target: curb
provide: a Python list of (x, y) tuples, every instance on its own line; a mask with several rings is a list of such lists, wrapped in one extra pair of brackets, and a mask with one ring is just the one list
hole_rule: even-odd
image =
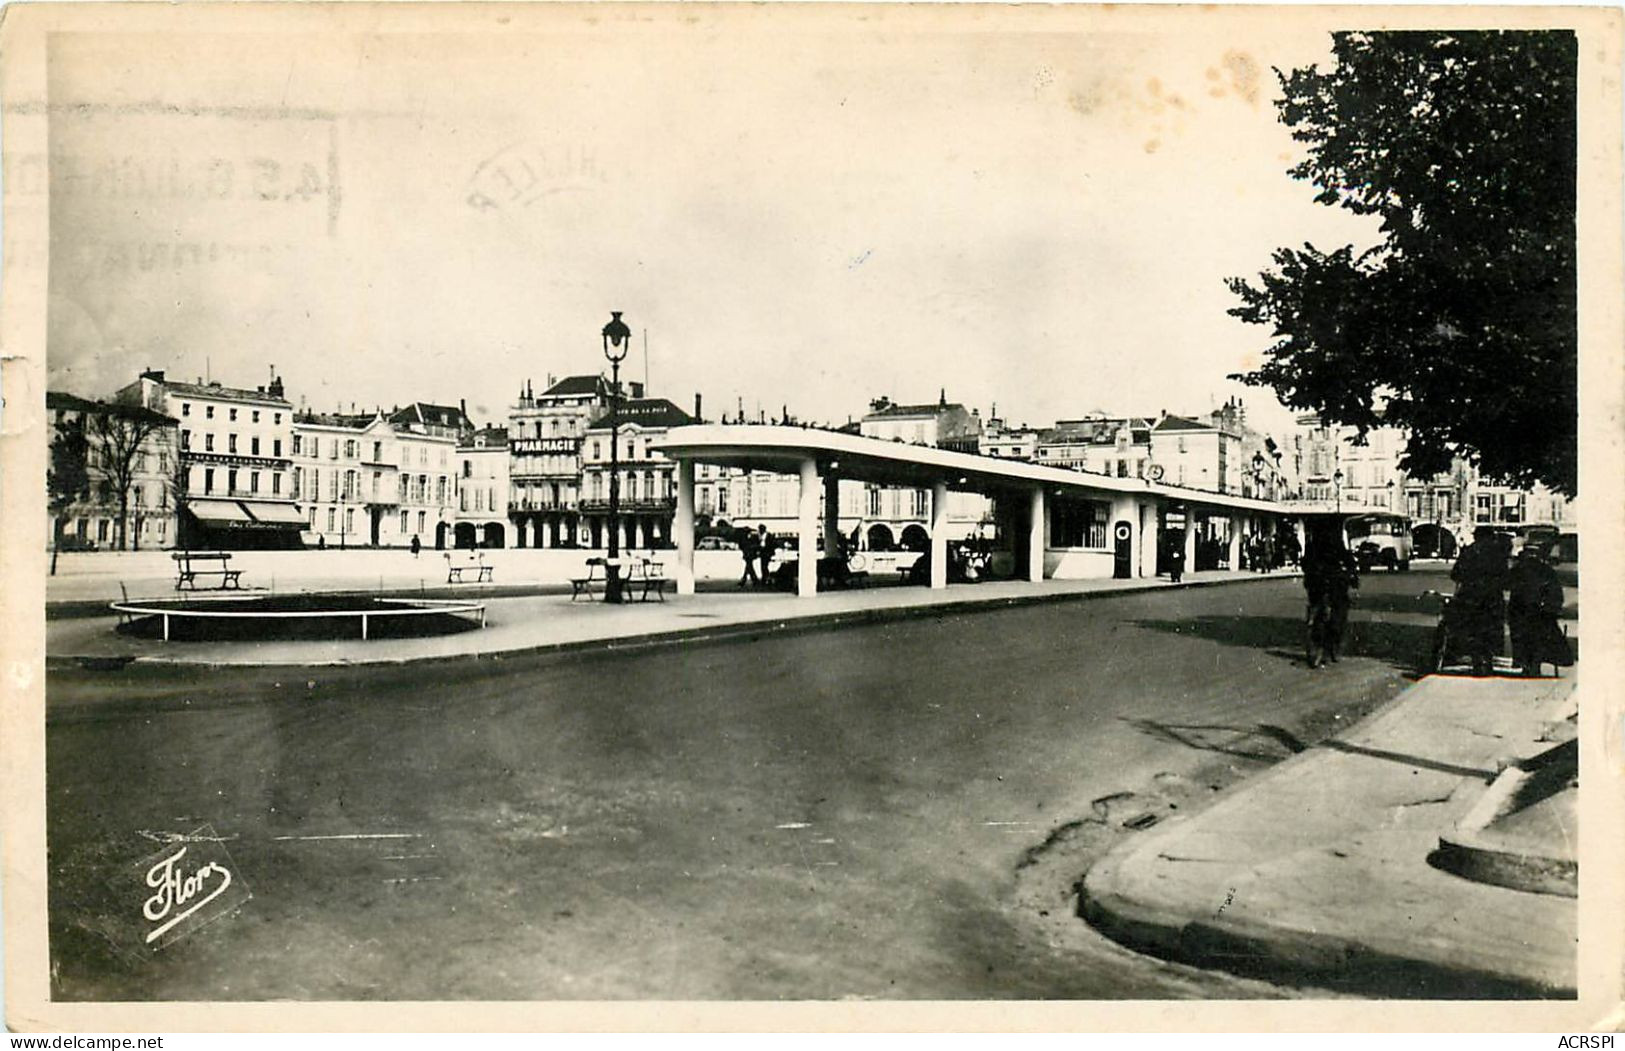
[(704, 626), (482, 652), (358, 661), (343, 659), (310, 662), (185, 660), (162, 656), (147, 656), (46, 654), (45, 670), (122, 669), (130, 665), (178, 668), (222, 668), (391, 667), (495, 659), (564, 657), (582, 653), (607, 653), (659, 648), (680, 644), (705, 644), (752, 636), (786, 635), (830, 629), (1035, 605), (1093, 600), (1165, 590), (1207, 588), (1297, 579), (1301, 574), (1258, 575), (1245, 578), (1182, 582), (1177, 585), (1161, 582), (1090, 591), (949, 600), (916, 605), (806, 614), (708, 627)]
[[(1353, 938), (1228, 919), (1193, 919), (1186, 911), (1142, 903), (1120, 889), (1122, 865), (1148, 845), (1144, 837), (1133, 837), (1110, 850), (1078, 880), (1078, 915), (1107, 937), (1137, 951), (1204, 968), (1218, 968), (1250, 976), (1322, 984), (1335, 989), (1397, 998), (1534, 999), (1573, 998), (1578, 994), (1575, 987), (1548, 985), (1529, 978), (1469, 965), (1448, 965), (1373, 948)], [(1184, 814), (1156, 827), (1159, 835), (1200, 820), (1215, 807), (1321, 757), (1318, 747), (1287, 757), (1256, 777), (1237, 783), (1196, 812)], [(1339, 734), (1340, 738), (1409, 702), (1411, 693), (1427, 681), (1424, 677)]]

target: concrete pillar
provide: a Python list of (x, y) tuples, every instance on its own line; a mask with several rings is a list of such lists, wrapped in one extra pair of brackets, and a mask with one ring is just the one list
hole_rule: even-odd
[(1141, 525), (1138, 574), (1144, 578), (1155, 578), (1157, 574), (1157, 558), (1160, 542), (1159, 503), (1153, 498), (1144, 498), (1139, 506)]
[(694, 490), (695, 466), (692, 460), (680, 459), (677, 468), (677, 485), (674, 529), (677, 552), (676, 589), (678, 596), (694, 594)]
[(800, 464), (800, 485), (798, 507), (798, 568), (797, 587), (798, 596), (804, 598), (814, 597), (817, 592), (817, 524), (820, 489), (816, 460), (807, 457)]
[(1029, 560), (1028, 578), (1030, 582), (1041, 582), (1044, 578), (1045, 545), (1047, 528), (1045, 496), (1043, 489), (1039, 487), (1034, 489), (1031, 494), (1028, 544)]
[(1186, 526), (1184, 538), (1185, 564), (1184, 572), (1188, 574), (1194, 572), (1196, 568), (1197, 532), (1197, 518), (1195, 506), (1188, 506), (1186, 512)]
[(947, 549), (946, 540), (948, 517), (948, 490), (945, 482), (937, 481), (932, 490), (930, 530), (930, 588), (943, 590), (947, 585)]
[(839, 480), (831, 470), (823, 479), (823, 555), (828, 558), (838, 559), (840, 555), (839, 490)]
[(1240, 569), (1240, 558), (1242, 547), (1242, 535), (1246, 520), (1237, 512), (1233, 512), (1228, 516), (1229, 530), (1228, 542), (1229, 554), (1229, 569), (1234, 570)]

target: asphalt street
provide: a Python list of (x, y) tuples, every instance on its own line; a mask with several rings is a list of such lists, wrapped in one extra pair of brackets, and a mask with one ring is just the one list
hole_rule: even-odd
[[(1325, 995), (1162, 962), (1117, 947), (1076, 918), (1075, 884), (1091, 859), (1113, 842), (1333, 732), (1398, 692), (1427, 644), (1432, 619), (1419, 595), (1440, 573), (1366, 577), (1345, 661), (1317, 670), (1302, 661), (1302, 588), (1293, 580), (1154, 592), (613, 654), (466, 660), (424, 667), (325, 668), (306, 672), (144, 668), (52, 672), (48, 687), (48, 819), (54, 995), (63, 999), (752, 999), (1155, 998)], [(108, 943), (111, 874), (205, 823), (220, 837), (252, 899), (159, 952), (123, 955)]]

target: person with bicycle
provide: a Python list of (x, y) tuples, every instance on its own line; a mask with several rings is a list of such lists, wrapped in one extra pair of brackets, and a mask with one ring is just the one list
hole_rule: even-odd
[(1335, 663), (1339, 660), (1352, 599), (1351, 591), (1359, 587), (1358, 568), (1353, 556), (1344, 545), (1340, 531), (1334, 527), (1323, 529), (1312, 536), (1302, 563), (1304, 585), (1307, 597), (1307, 658), (1311, 668), (1320, 668), (1328, 661)]
[(1501, 652), (1506, 616), (1505, 594), (1510, 584), (1507, 564), (1510, 542), (1506, 536), (1487, 526), (1480, 526), (1475, 529), (1473, 542), (1463, 549), (1451, 573), (1457, 589), (1450, 606), (1454, 635), (1461, 649), (1469, 658), (1473, 674), (1478, 676), (1490, 675), (1495, 657)]

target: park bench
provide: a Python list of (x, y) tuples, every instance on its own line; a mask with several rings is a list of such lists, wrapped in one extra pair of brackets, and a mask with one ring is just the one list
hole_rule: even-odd
[(171, 556), (177, 564), (176, 590), (199, 590), (199, 578), (219, 578), (219, 582), (212, 590), (241, 589), (240, 578), (242, 571), (229, 568), (227, 564), (232, 557), (230, 553), (221, 551), (205, 552), (180, 551)]
[(663, 563), (645, 558), (634, 560), (628, 564), (628, 570), (623, 585), (627, 592), (636, 592), (640, 601), (647, 601), (652, 594), (664, 601), (665, 587), (669, 579), (664, 574)]
[(452, 557), (448, 552), (448, 584), (465, 582), (465, 575), (474, 574), (474, 582), (483, 583), (493, 582), (493, 567), (483, 563), (483, 559), (471, 559), (460, 564), (452, 561)]
[(597, 557), (593, 557), (586, 560), (587, 571), (585, 576), (571, 578), (572, 592), (572, 601), (583, 595), (591, 599), (596, 593), (595, 589), (601, 589), (605, 581), (604, 573), (605, 559)]

